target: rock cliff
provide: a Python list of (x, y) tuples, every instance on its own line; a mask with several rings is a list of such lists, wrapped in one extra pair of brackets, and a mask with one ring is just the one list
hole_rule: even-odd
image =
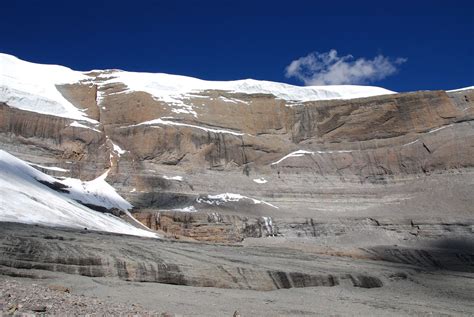
[[(70, 177), (91, 180), (109, 170), (107, 181), (134, 206), (133, 211), (138, 219), (153, 229), (164, 231), (170, 236), (210, 241), (240, 241), (247, 237), (277, 235), (297, 236), (302, 234), (297, 227), (311, 220), (330, 225), (342, 219), (356, 224), (367, 219), (388, 219), (389, 223), (403, 227), (409, 221), (438, 219), (439, 223), (450, 223), (472, 219), (474, 148), (474, 89), (396, 93), (376, 87), (297, 87), (281, 84), (248, 80), (232, 82), (207, 82), (180, 76), (132, 73), (110, 70), (79, 73), (55, 65), (58, 79), (52, 83), (46, 68), (34, 68), (35, 78), (49, 78), (44, 82), (34, 82), (36, 86), (53, 85), (47, 96), (37, 96), (37, 106), (24, 97), (32, 94), (11, 88), (5, 79), (0, 97), (0, 148), (22, 159), (41, 166), (42, 171), (57, 177)], [(23, 63), (11, 57), (1, 57), (10, 64)]]

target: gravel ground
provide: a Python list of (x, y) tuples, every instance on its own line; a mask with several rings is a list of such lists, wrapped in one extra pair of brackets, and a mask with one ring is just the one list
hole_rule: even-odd
[(258, 316), (371, 316), (473, 316), (472, 274), (447, 272), (443, 274), (423, 274), (417, 277), (415, 283), (404, 280), (395, 281), (388, 287), (372, 289), (364, 289), (341, 285), (336, 287), (316, 287), (293, 289), (284, 289), (266, 292), (257, 291), (194, 287), (153, 283), (142, 283), (122, 281), (112, 278), (94, 278), (47, 271), (41, 279), (35, 279), (0, 275), (0, 316), (136, 316), (211, 316), (220, 317), (233, 316), (235, 311), (239, 311), (241, 317)]
[(136, 304), (120, 304), (107, 301), (94, 297), (72, 294), (70, 288), (59, 284), (51, 284), (46, 286), (37, 284), (31, 280), (23, 279), (7, 279), (2, 278), (0, 281), (0, 305), (1, 315), (27, 316), (44, 315), (69, 315), (94, 316), (98, 315), (121, 316), (131, 316), (135, 315), (144, 316), (178, 316), (173, 314), (147, 310)]

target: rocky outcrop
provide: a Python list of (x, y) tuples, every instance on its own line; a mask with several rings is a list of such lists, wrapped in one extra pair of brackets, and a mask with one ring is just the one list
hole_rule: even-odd
[(185, 239), (218, 243), (231, 243), (240, 242), (249, 237), (258, 238), (277, 235), (278, 229), (273, 225), (271, 217), (263, 217), (256, 219), (233, 215), (223, 215), (216, 212), (210, 213), (178, 212), (180, 211), (168, 212), (147, 211), (143, 210), (133, 214), (136, 219), (149, 228), (158, 231), (163, 232), (167, 237), (179, 239)]

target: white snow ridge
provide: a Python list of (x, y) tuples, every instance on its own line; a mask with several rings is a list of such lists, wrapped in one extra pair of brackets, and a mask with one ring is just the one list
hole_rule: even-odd
[[(77, 179), (68, 178), (64, 180), (58, 180), (35, 169), (23, 161), (0, 149), (0, 221), (15, 222), (53, 226), (80, 228), (149, 237), (158, 237), (155, 233), (135, 227), (121, 219), (110, 214), (101, 213), (84, 206), (80, 202), (106, 208), (117, 208), (128, 214), (127, 209), (133, 207), (116, 193), (114, 189), (105, 181), (106, 173), (94, 180), (87, 182), (83, 182)], [(44, 184), (52, 184), (61, 189), (57, 191)]]

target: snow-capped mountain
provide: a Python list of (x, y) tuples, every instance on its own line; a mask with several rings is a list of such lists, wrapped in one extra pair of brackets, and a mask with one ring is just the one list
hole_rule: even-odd
[[(170, 234), (214, 241), (239, 241), (247, 236), (275, 236), (278, 224), (294, 235), (294, 219), (330, 218), (340, 214), (356, 217), (371, 217), (381, 212), (397, 214), (396, 206), (403, 203), (422, 214), (428, 212), (443, 218), (445, 195), (460, 197), (448, 208), (461, 216), (471, 206), (472, 198), (464, 199), (464, 179), (454, 193), (441, 189), (434, 199), (427, 198), (428, 192), (417, 189), (405, 191), (405, 182), (435, 175), (464, 174), (474, 166), (473, 88), (448, 91), (424, 91), (399, 94), (379, 87), (359, 86), (337, 86), (303, 87), (251, 79), (232, 81), (208, 81), (182, 76), (109, 70), (75, 71), (62, 66), (33, 64), (5, 54), (0, 54), (0, 129), (2, 206), (0, 210), (0, 220), (79, 227), (149, 236), (154, 234), (135, 227), (114, 216), (93, 210), (87, 206), (110, 213), (115, 210), (156, 230), (167, 230)], [(187, 217), (191, 214), (205, 222), (194, 225)], [(431, 190), (439, 190), (442, 186), (436, 183)]]

